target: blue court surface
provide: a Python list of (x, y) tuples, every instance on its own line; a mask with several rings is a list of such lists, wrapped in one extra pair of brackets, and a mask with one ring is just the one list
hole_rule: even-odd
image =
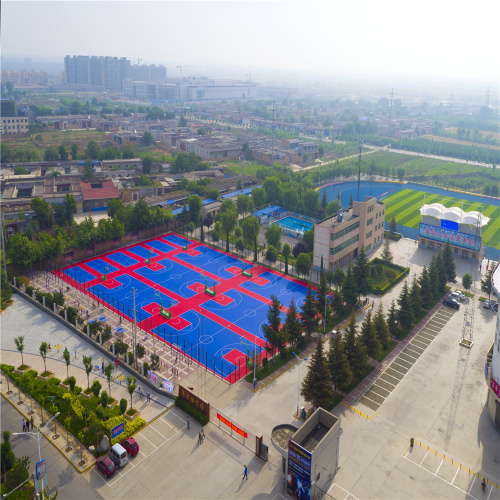
[[(169, 234), (171, 235), (162, 236), (162, 239), (170, 242), (182, 247), (185, 247), (186, 243), (186, 238), (181, 238), (180, 236), (173, 234)], [(192, 241), (188, 240), (188, 249)]]
[(116, 253), (109, 254), (107, 257), (108, 259), (113, 261), (122, 266), (127, 267), (137, 264), (140, 261), (137, 259), (135, 259), (127, 255), (122, 252), (114, 252)]
[(108, 274), (119, 270), (115, 267), (109, 263), (101, 259), (97, 258), (97, 259), (90, 260), (85, 262), (85, 264), (89, 267), (93, 269), (103, 275), (106, 267), (106, 273)]
[(144, 243), (145, 246), (154, 249), (158, 250), (162, 253), (166, 253), (175, 249), (171, 246), (160, 240), (152, 240)]
[(152, 250), (148, 249), (141, 245), (135, 245), (137, 246), (129, 247), (128, 246), (127, 251), (138, 256), (139, 257), (144, 258), (142, 259), (152, 258), (158, 255), (158, 253), (157, 253)]
[(85, 283), (92, 280), (96, 279), (96, 276), (95, 276), (86, 270), (83, 269), (77, 265), (72, 267), (64, 269), (64, 273), (70, 278), (80, 283)]

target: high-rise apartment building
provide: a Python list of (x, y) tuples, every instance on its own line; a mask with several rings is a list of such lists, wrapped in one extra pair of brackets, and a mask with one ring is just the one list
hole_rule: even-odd
[(123, 91), (123, 79), (130, 77), (130, 60), (125, 58), (94, 56), (71, 56), (67, 55), (64, 60), (65, 72), (65, 82), (70, 85), (79, 87), (83, 89), (98, 90), (105, 90), (120, 93)]
[(134, 81), (166, 81), (166, 69), (163, 65), (158, 66), (154, 65), (131, 65), (131, 79)]

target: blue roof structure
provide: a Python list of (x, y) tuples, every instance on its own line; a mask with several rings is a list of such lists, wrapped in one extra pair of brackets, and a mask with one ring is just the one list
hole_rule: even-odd
[(204, 199), (206, 200), (202, 200), (202, 205), (207, 205), (207, 204), (215, 202), (217, 200), (211, 199)]
[(270, 207), (265, 208), (253, 213), (255, 216), (259, 217), (268, 215), (272, 213), (282, 213), (286, 211), (287, 210), (281, 207), (282, 206), (275, 205)]
[(263, 186), (261, 185), (257, 186), (254, 186), (250, 188), (247, 188), (222, 195), (223, 200), (224, 199), (243, 194), (246, 195), (252, 194), (251, 193), (254, 187), (260, 188)]

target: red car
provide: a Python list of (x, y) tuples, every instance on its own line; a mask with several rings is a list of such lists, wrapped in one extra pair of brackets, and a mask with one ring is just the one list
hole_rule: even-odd
[(97, 457), (96, 464), (97, 468), (107, 477), (109, 477), (113, 475), (116, 469), (116, 467), (114, 463), (108, 456)]
[(131, 437), (130, 437), (121, 441), (121, 445), (127, 452), (130, 457), (135, 456), (139, 451), (139, 446), (135, 439)]

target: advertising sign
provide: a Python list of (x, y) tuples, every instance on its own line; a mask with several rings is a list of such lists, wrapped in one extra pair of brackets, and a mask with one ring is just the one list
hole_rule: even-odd
[(36, 463), (36, 478), (39, 479), (40, 479), (45, 476), (46, 472), (45, 458)]
[(173, 394), (175, 389), (174, 383), (167, 380), (163, 379), (161, 385), (164, 390)]
[(156, 386), (157, 382), (157, 378), (156, 374), (155, 374), (149, 370), (148, 369), (147, 375), (149, 380)]
[(218, 413), (217, 414), (217, 418), (223, 423), (229, 427), (233, 430), (238, 434), (246, 438), (248, 437), (248, 436), (247, 432), (239, 428), (233, 423)]
[(95, 247), (93, 246), (89, 248), (86, 251), (86, 255), (89, 256), (94, 254), (95, 252)]
[(112, 439), (113, 439), (118, 436), (124, 432), (124, 425), (123, 421), (122, 423), (111, 429), (111, 435)]
[(311, 479), (311, 454), (306, 450), (289, 439), (288, 454), (287, 493), (297, 499), (310, 499)]
[(113, 238), (113, 248), (119, 247), (121, 243), (121, 238)]
[(72, 262), (74, 259), (74, 252), (68, 252), (70, 253), (66, 253), (63, 258), (64, 262), (65, 263)]
[(490, 386), (494, 392), (497, 396), (498, 397), (500, 397), (500, 383), (496, 382), (493, 377), (491, 379)]
[(445, 243), (448, 241), (452, 244), (458, 246), (468, 249), (478, 251), (480, 247), (481, 240), (474, 235), (470, 235), (456, 231), (441, 228), (421, 223), (420, 224), (419, 235), (425, 238)]
[(138, 232), (132, 232), (131, 235), (131, 241), (136, 241), (138, 238)]

